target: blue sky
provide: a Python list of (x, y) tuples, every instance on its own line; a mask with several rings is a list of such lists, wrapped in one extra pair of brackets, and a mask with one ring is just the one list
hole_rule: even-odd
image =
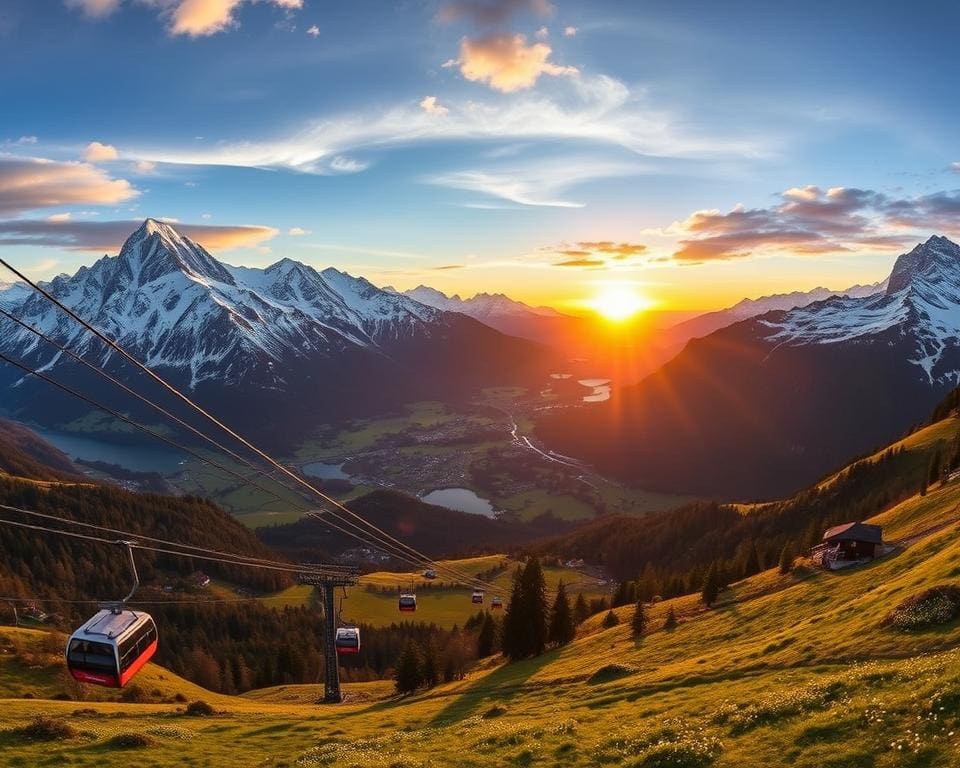
[(4, 254), (40, 278), (70, 270), (118, 247), (130, 222), (147, 216), (172, 218), (227, 262), (265, 265), (286, 255), (320, 267), (332, 265), (404, 288), (424, 282), (449, 292), (504, 291), (528, 301), (574, 307), (609, 283), (630, 285), (662, 306), (688, 309), (721, 306), (746, 295), (880, 280), (899, 251), (935, 232), (960, 235), (956, 86), (960, 61), (954, 39), (960, 8), (953, 2), (877, 3), (663, 2), (574, 2), (562, 0), (474, 0), (334, 3), (310, 0), (5, 0), (0, 15), (0, 238)]

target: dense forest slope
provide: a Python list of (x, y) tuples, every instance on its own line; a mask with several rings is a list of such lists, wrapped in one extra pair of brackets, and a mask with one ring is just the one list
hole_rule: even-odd
[(0, 418), (0, 473), (38, 480), (67, 480), (80, 478), (80, 473), (67, 456), (21, 424)]

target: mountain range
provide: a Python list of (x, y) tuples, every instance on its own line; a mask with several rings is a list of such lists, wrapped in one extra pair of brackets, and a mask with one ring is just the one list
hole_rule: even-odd
[(946, 238), (935, 236), (897, 259), (883, 291), (859, 296), (835, 296), (790, 310), (777, 310), (744, 320), (689, 342), (679, 355), (638, 384), (620, 389), (608, 403), (588, 411), (564, 410), (541, 420), (537, 432), (552, 447), (566, 454), (588, 458), (605, 470), (646, 487), (728, 498), (777, 497), (811, 482), (848, 458), (886, 441), (928, 417), (935, 404), (960, 380), (960, 247)]
[[(286, 258), (264, 269), (227, 266), (170, 225), (149, 218), (127, 239), (117, 257), (104, 257), (70, 276), (60, 275), (44, 288), (156, 371), (239, 425), (283, 443), (320, 422), (384, 410), (403, 401), (443, 394), (447, 400), (489, 383), (518, 383), (526, 372), (546, 363), (544, 349), (504, 335), (469, 317), (439, 310), (329, 267), (321, 272)], [(124, 376), (130, 370), (41, 296), (14, 288), (3, 293), (5, 306), (24, 321), (106, 369)], [(103, 392), (104, 384), (25, 330), (0, 319), (0, 351), (88, 392)], [(0, 385), (10, 388), (4, 407), (21, 417), (45, 423), (62, 422), (85, 410), (45, 389), (42, 399), (34, 396), (43, 385), (7, 367), (0, 371)]]

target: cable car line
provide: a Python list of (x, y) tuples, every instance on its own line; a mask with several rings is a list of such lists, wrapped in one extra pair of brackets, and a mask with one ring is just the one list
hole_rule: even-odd
[[(320, 498), (357, 520), (382, 536), (427, 562), (439, 565), (417, 550), (392, 536), (317, 488), (300, 476), (292, 472), (196, 403), (128, 352), (118, 343), (111, 339), (5, 260), (0, 257), (0, 263), (37, 292), (64, 312), (106, 344), (174, 395), (295, 482), (305, 487)], [(471, 576), (451, 567), (442, 568), (468, 581), (473, 580)], [(496, 589), (495, 585), (488, 585)]]
[(19, 369), (25, 373), (36, 377), (95, 408), (102, 411), (150, 436), (159, 440), (179, 451), (186, 452), (207, 465), (212, 466), (238, 479), (242, 482), (251, 484), (281, 502), (289, 504), (289, 500), (284, 499), (277, 494), (238, 473), (207, 457), (203, 456), (195, 451), (136, 421), (58, 381), (41, 372), (11, 358), (0, 352), (0, 360)]
[[(75, 353), (5, 310), (0, 309), (2, 315), (44, 340), (111, 383), (174, 421), (246, 465), (262, 476), (287, 490), (293, 491), (275, 477), (272, 472), (267, 472), (231, 450), (147, 398), (134, 391), (111, 375), (90, 363)], [(251, 480), (218, 464), (208, 461), (207, 463), (229, 473), (244, 482), (249, 482), (283, 503), (291, 504), (290, 500), (284, 499), (255, 483)], [(418, 567), (425, 564), (430, 565), (432, 561), (414, 561), (393, 551), (392, 555)], [(167, 440), (168, 444), (172, 444), (203, 461), (202, 457), (177, 443)], [(339, 530), (366, 544), (372, 543), (350, 532), (338, 527)], [(97, 404), (96, 406), (120, 418), (124, 418), (104, 406)], [(344, 519), (343, 521), (365, 534), (366, 530)], [(159, 435), (141, 425), (139, 428), (152, 436)], [(57, 385), (57, 381), (39, 376), (49, 383)], [(311, 512), (308, 507), (300, 507), (300, 511)], [(75, 396), (79, 395), (61, 386)], [(7, 358), (3, 358), (12, 364), (17, 365)], [(23, 366), (17, 366), (22, 370), (28, 370)], [(31, 370), (34, 376), (40, 372)], [(470, 582), (482, 583), (474, 579)], [(127, 422), (135, 425), (131, 420)], [(92, 404), (88, 398), (87, 402)]]
[[(132, 542), (130, 547), (140, 550), (201, 560), (223, 564), (285, 572), (299, 574), (307, 572), (322, 575), (342, 575), (342, 571), (334, 571), (317, 568), (309, 568), (292, 564), (251, 562), (247, 561), (231, 560), (226, 558), (192, 553), (171, 549)], [(0, 518), (0, 524), (5, 524), (21, 528), (79, 539), (103, 544), (116, 545), (118, 541), (73, 531), (66, 531), (4, 518)]]
[[(0, 509), (78, 526), (93, 530), (109, 533), (119, 536), (152, 542), (234, 559), (235, 562), (242, 562), (273, 564), (285, 564), (280, 561), (260, 558), (217, 550), (156, 538), (133, 532), (98, 525), (8, 505), (0, 504)], [(335, 570), (339, 567), (334, 565), (329, 566), (324, 565), (324, 569)], [(189, 556), (189, 552), (184, 554)]]
[[(53, 379), (40, 371), (18, 362), (1, 353), (0, 359), (29, 375), (35, 376), (93, 407), (97, 408), (178, 450), (188, 453), (203, 463), (221, 470), (244, 483), (252, 485), (282, 503), (290, 505), (302, 512), (313, 512), (312, 508), (302, 505), (298, 507), (288, 499), (282, 497), (249, 478), (163, 435), (109, 407), (104, 405)], [(286, 490), (293, 490), (246, 460), (241, 459), (259, 473), (278, 483)], [(372, 545), (371, 541), (344, 529), (338, 529), (365, 544)], [(411, 560), (403, 555), (392, 552), (388, 545), (385, 549), (394, 556), (418, 566), (421, 562)], [(354, 524), (354, 527), (363, 532), (362, 528)]]
[[(272, 475), (253, 465), (246, 459), (163, 407), (137, 392), (101, 368), (94, 365), (72, 350), (43, 333), (1, 307), (0, 314), (43, 340), (71, 358), (130, 395), (230, 456), (240, 462), (248, 465), (264, 476), (280, 484)], [(281, 486), (286, 490), (291, 490), (286, 486)]]

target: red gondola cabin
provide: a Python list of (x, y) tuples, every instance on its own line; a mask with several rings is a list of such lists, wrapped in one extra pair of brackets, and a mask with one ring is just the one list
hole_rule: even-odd
[(158, 636), (156, 625), (149, 614), (125, 610), (121, 611), (101, 610), (70, 637), (66, 650), (67, 666), (74, 679), (86, 683), (119, 688), (127, 684), (152, 657), (157, 650)]
[(358, 654), (360, 651), (360, 633), (359, 628), (353, 627), (341, 627), (337, 629), (335, 639), (335, 645), (337, 653), (341, 655), (347, 655)]

